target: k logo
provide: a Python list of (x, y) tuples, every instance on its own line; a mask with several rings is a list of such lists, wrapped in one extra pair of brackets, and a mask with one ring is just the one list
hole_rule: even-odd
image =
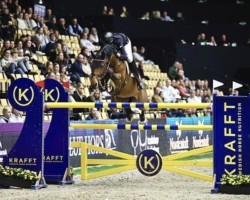
[(149, 149), (142, 151), (138, 156), (136, 162), (136, 164), (138, 169), (143, 175), (148, 176), (153, 176), (159, 173), (162, 167), (162, 160), (161, 155), (157, 152), (153, 150)]

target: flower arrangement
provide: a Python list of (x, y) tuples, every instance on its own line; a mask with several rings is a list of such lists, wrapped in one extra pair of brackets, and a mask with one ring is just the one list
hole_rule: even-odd
[(227, 175), (223, 174), (221, 180), (221, 184), (223, 185), (240, 186), (245, 185), (249, 185), (250, 187), (250, 175), (244, 175), (240, 174), (234, 175)]
[(8, 166), (2, 167), (4, 166), (0, 165), (0, 176), (9, 177), (10, 177), (24, 181), (31, 182), (31, 183), (35, 183), (39, 178), (36, 172), (28, 170), (27, 170), (20, 168), (12, 168)]

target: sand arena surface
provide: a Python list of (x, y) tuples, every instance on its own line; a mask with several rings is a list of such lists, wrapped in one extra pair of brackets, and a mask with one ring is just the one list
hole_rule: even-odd
[[(0, 189), (0, 200), (75, 200), (81, 199), (92, 200), (211, 200), (209, 199), (218, 200), (234, 200), (232, 199), (243, 200), (250, 199), (250, 195), (237, 195), (215, 194), (211, 194), (210, 191), (212, 188), (212, 183), (203, 181), (189, 177), (184, 176), (163, 170), (157, 175), (153, 177), (147, 177), (141, 174), (136, 170), (130, 171), (86, 181), (81, 181), (79, 175), (74, 176), (75, 184), (62, 186), (58, 185), (48, 185), (48, 188), (38, 190), (20, 189), (13, 188), (9, 189)], [(206, 173), (210, 173), (210, 170), (202, 170)]]

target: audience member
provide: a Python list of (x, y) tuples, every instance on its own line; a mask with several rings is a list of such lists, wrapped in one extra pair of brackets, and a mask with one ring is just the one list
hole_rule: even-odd
[(126, 6), (122, 6), (122, 11), (121, 9), (120, 17), (124, 17), (123, 18), (129, 17), (129, 14), (127, 10)]
[(11, 112), (11, 108), (9, 106), (5, 106), (2, 111), (3, 116), (0, 118), (0, 123), (10, 123)]
[(62, 44), (60, 43), (55, 43), (55, 48), (51, 50), (49, 55), (48, 56), (50, 61), (55, 62), (57, 56), (61, 51), (62, 53)]
[(32, 18), (33, 12), (33, 8), (32, 7), (28, 7), (28, 8), (27, 12), (30, 18)]
[(55, 60), (55, 62), (59, 64), (60, 68), (62, 66), (67, 66), (65, 67), (70, 68), (70, 66), (69, 59), (68, 59), (64, 57), (64, 53), (63, 52), (59, 52)]
[(207, 45), (207, 42), (205, 33), (201, 33), (197, 38), (197, 45), (203, 45), (201, 46), (206, 45)]
[(162, 16), (161, 19), (163, 21), (169, 22), (173, 22), (174, 20), (169, 16), (168, 15), (167, 11), (164, 11)]
[(101, 120), (102, 118), (101, 116), (101, 112), (96, 108), (92, 108), (90, 111), (89, 115), (84, 119), (89, 120)]
[(46, 67), (45, 74), (46, 75), (49, 73), (54, 71), (54, 69), (53, 62), (49, 61), (46, 63)]
[(91, 51), (95, 51), (96, 49), (95, 45), (89, 40), (88, 39), (88, 34), (84, 32), (83, 31), (80, 41), (80, 47), (84, 47), (82, 46), (86, 47)]
[(44, 20), (46, 23), (52, 21), (53, 15), (52, 14), (52, 10), (48, 8), (46, 11), (46, 13), (44, 17)]
[(185, 19), (182, 12), (177, 12), (176, 15), (175, 22), (185, 22)]
[(12, 39), (12, 40), (14, 39), (15, 29), (12, 21), (12, 17), (11, 16), (8, 8), (3, 8), (3, 9), (1, 17), (1, 31), (2, 35), (1, 35), (3, 39)]
[(146, 13), (145, 12), (141, 18), (143, 20), (150, 20), (150, 14), (151, 13), (147, 12)]
[(46, 77), (46, 79), (52, 79), (56, 80), (56, 76), (54, 72), (52, 71), (48, 72), (48, 73)]
[(220, 47), (221, 46), (225, 46), (226, 47), (231, 46), (231, 44), (228, 40), (226, 34), (222, 34), (221, 39), (219, 42)]
[(1, 57), (3, 57), (6, 50), (13, 50), (11, 48), (10, 41), (11, 40), (7, 39), (3, 41), (3, 46), (1, 50)]
[(168, 76), (171, 80), (176, 79), (177, 75), (178, 68), (180, 63), (177, 61), (175, 61), (173, 65), (169, 68), (168, 72)]
[(27, 29), (27, 25), (24, 20), (24, 15), (21, 11), (21, 14), (20, 12), (17, 18), (17, 23), (18, 29), (22, 30)]
[(98, 33), (96, 28), (94, 27), (92, 28), (91, 28), (89, 36), (89, 40), (90, 40), (92, 44), (93, 42), (93, 45), (98, 45), (96, 46), (100, 45), (100, 43)]
[(105, 4), (102, 9), (102, 15), (108, 15), (108, 8)]
[(20, 68), (18, 67), (16, 62), (13, 58), (11, 54), (11, 51), (7, 49), (6, 49), (4, 53), (4, 57), (1, 59), (0, 64), (0, 66), (3, 68), (3, 72), (4, 70), (7, 76), (8, 74), (10, 76), (16, 73), (23, 74), (24, 74), (24, 71)]
[[(87, 101), (87, 97), (86, 97), (84, 88), (83, 84), (79, 83), (78, 83), (76, 87), (76, 89), (72, 96), (75, 101), (78, 102), (89, 102)], [(89, 111), (89, 109), (87, 108), (74, 108), (73, 111), (75, 117), (77, 115), (75, 114), (84, 113), (85, 113)]]
[(164, 101), (164, 99), (162, 97), (164, 96), (161, 96), (162, 91), (163, 93), (162, 88), (158, 87), (155, 87), (154, 90), (154, 95), (152, 97), (151, 101), (154, 103), (163, 103)]
[(113, 8), (111, 6), (108, 11), (108, 15), (111, 16), (115, 16), (115, 13)]
[(57, 20), (55, 16), (53, 16), (51, 20), (52, 21), (47, 22), (47, 24), (46, 24), (49, 30), (51, 31), (52, 30), (53, 31), (58, 30), (58, 25)]
[(31, 18), (28, 13), (25, 13), (24, 16), (24, 22), (26, 26), (25, 25), (24, 29), (31, 30), (36, 30), (38, 27), (35, 21), (32, 19)]
[(87, 101), (90, 102), (101, 102), (102, 100), (101, 93), (99, 89), (95, 89), (90, 95), (91, 96), (87, 97)]
[[(180, 94), (180, 96), (184, 99), (185, 99), (191, 95), (188, 93), (186, 88), (185, 87), (184, 83), (183, 82), (179, 82), (179, 84), (178, 84), (177, 85), (177, 89), (179, 90)], [(178, 82), (177, 80), (177, 84)]]
[(17, 51), (19, 50), (13, 50), (12, 52), (12, 56), (18, 68), (19, 68), (25, 73), (27, 73), (31, 71), (30, 69), (31, 69), (29, 61), (29, 57), (28, 56), (24, 56), (23, 54), (23, 50), (21, 49), (22, 50)]
[(177, 94), (175, 90), (171, 84), (171, 80), (169, 79), (167, 79), (166, 82), (165, 86), (163, 86), (162, 91), (163, 89), (164, 102), (171, 103), (175, 103), (177, 100), (178, 99), (180, 98), (180, 95)]
[(152, 11), (151, 17), (152, 15), (151, 19), (154, 20), (160, 20), (158, 21), (162, 20), (161, 17), (161, 12), (158, 10), (154, 11), (156, 10)]
[(144, 58), (138, 53), (137, 48), (138, 47), (134, 46), (132, 47), (132, 51), (133, 57), (135, 62), (143, 62), (144, 60)]
[(71, 81), (76, 83), (80, 83), (81, 82), (80, 78), (83, 77), (88, 77), (91, 73), (89, 66), (87, 63), (88, 62), (86, 57), (81, 54), (80, 53), (77, 57), (77, 58), (73, 64), (72, 63), (71, 70)]
[(46, 44), (45, 51), (46, 55), (49, 57), (52, 55), (55, 50), (56, 46), (56, 38), (54, 33), (51, 33), (49, 38), (49, 42)]
[(69, 33), (68, 34), (68, 29), (66, 25), (65, 19), (64, 18), (60, 18), (59, 21), (58, 26), (58, 30), (61, 35), (68, 35)]
[(69, 25), (68, 29), (69, 35), (78, 37), (79, 38), (83, 31), (83, 29), (78, 23), (78, 22), (77, 18), (73, 18), (72, 21), (73, 22)]
[(211, 35), (210, 40), (208, 43), (207, 41), (207, 45), (213, 46), (217, 46), (217, 44), (215, 40), (215, 38), (216, 37), (212, 36)]
[(189, 80), (189, 78), (185, 76), (184, 70), (182, 69), (178, 69), (177, 72), (176, 78), (174, 79), (179, 80), (183, 80), (184, 81)]
[(38, 51), (46, 52), (45, 51), (46, 46), (49, 42), (49, 38), (44, 34), (44, 29), (42, 28), (38, 28), (36, 33), (33, 38), (33, 42), (34, 42)]
[(21, 113), (17, 110), (13, 108), (12, 107), (12, 112), (10, 117), (8, 123), (23, 123), (24, 122), (24, 118), (23, 120)]

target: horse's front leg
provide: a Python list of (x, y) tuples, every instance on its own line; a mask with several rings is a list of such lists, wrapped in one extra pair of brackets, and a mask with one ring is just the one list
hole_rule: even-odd
[(126, 108), (124, 109), (125, 111), (127, 120), (130, 122), (131, 122), (133, 117), (133, 113), (131, 109), (132, 108)]
[(141, 111), (140, 118), (140, 122), (146, 122), (145, 114), (145, 110), (143, 108)]

